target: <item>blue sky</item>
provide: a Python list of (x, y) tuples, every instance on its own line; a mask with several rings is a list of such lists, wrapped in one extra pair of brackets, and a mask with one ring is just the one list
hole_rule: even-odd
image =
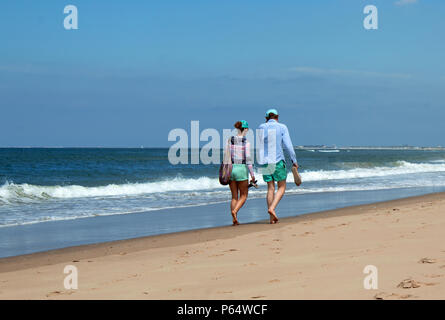
[[(200, 120), (200, 128), (231, 128), (235, 120), (246, 119), (254, 128), (264, 121), (264, 112), (270, 105), (279, 109), (282, 121), (288, 125), (294, 144), (381, 145), (444, 145), (445, 127), (445, 65), (443, 61), (445, 50), (445, 2), (441, 0), (416, 0), (236, 1), (142, 1), (56, 0), (32, 1), (14, 0), (0, 3), (0, 108), (2, 119), (0, 130), (0, 146), (170, 146), (166, 136), (172, 128), (188, 129), (191, 120)], [(68, 31), (63, 28), (63, 7), (70, 4), (76, 5), (79, 11), (79, 29)], [(379, 30), (363, 29), (363, 8), (370, 3), (379, 9)]]

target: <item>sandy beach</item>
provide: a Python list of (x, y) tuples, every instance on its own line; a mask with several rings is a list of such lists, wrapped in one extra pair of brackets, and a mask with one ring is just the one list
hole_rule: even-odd
[[(221, 227), (90, 245), (0, 259), (0, 299), (445, 299), (445, 192), (340, 209), (281, 219), (279, 224), (270, 225), (265, 221), (233, 227)], [(65, 290), (64, 285), (64, 269), (66, 265), (75, 265), (78, 271), (78, 289)], [(378, 268), (378, 289), (365, 289), (363, 282), (367, 275), (363, 271), (369, 264)]]

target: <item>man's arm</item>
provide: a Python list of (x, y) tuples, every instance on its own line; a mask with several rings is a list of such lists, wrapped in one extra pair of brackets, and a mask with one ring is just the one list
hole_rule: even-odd
[(293, 146), (288, 130), (287, 126), (283, 124), (283, 143), (284, 147), (287, 151), (292, 161), (292, 163), (298, 167), (297, 162), (296, 155)]

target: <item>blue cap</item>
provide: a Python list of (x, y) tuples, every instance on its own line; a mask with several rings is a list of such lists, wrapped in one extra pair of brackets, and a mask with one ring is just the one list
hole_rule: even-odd
[(272, 113), (276, 115), (278, 115), (278, 111), (275, 109), (273, 108), (266, 111), (266, 117), (268, 117), (270, 113)]
[(242, 128), (249, 128), (248, 123), (247, 121), (243, 120), (239, 121), (242, 123)]

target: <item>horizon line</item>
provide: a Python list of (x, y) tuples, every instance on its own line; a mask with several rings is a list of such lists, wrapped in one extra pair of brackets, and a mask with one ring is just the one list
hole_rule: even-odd
[[(318, 145), (313, 144), (309, 145), (295, 145), (292, 147), (299, 149), (334, 149), (357, 148), (426, 148), (445, 149), (445, 146), (438, 145), (434, 146), (430, 145), (389, 145), (324, 145), (322, 144)], [(167, 149), (172, 146), (157, 146), (150, 147), (142, 146), (136, 147), (138, 146), (0, 146), (0, 149), (71, 149), (136, 149)]]

